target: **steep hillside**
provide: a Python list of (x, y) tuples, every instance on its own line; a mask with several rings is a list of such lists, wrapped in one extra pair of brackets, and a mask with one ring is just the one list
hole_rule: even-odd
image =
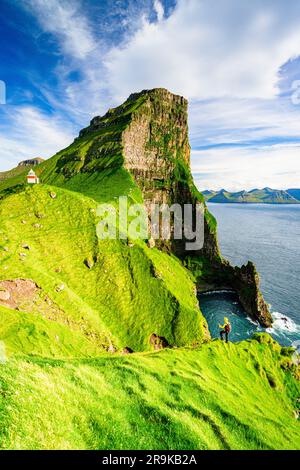
[[(195, 188), (190, 171), (186, 100), (159, 88), (132, 95), (124, 104), (93, 120), (71, 145), (35, 168), (42, 184), (30, 186), (25, 183), (26, 170), (0, 182), (0, 448), (5, 449), (265, 449), (300, 448), (300, 432), (297, 412), (299, 392), (299, 371), (291, 359), (292, 350), (281, 347), (266, 334), (239, 344), (224, 344), (219, 341), (212, 341), (197, 299), (197, 291), (229, 286), (235, 289), (246, 312), (267, 327), (273, 321), (259, 289), (259, 278), (253, 263), (236, 269), (223, 259), (218, 248), (216, 221), (207, 209), (203, 197)], [(129, 209), (136, 203), (144, 203), (148, 213), (152, 202), (203, 205), (205, 217), (205, 240), (203, 248), (186, 253), (183, 240), (134, 239), (117, 219), (114, 223), (122, 238), (102, 240), (98, 235), (100, 205), (110, 203), (108, 212), (119, 211), (118, 196), (126, 196)]]
[(262, 189), (254, 189), (250, 191), (230, 192), (225, 190), (215, 191), (207, 191), (203, 192), (206, 201), (217, 203), (248, 203), (283, 204), (298, 204), (299, 200), (295, 196), (297, 190), (276, 190), (269, 188)]
[[(30, 279), (40, 288), (38, 299), (29, 299), (27, 303), (13, 306), (27, 312), (38, 311), (46, 318), (64, 325), (79, 333), (100, 349), (121, 349), (128, 347), (135, 351), (151, 348), (150, 339), (152, 334), (164, 337), (169, 344), (174, 345), (201, 343), (208, 335), (205, 321), (200, 312), (191, 276), (178, 260), (155, 249), (149, 249), (144, 242), (137, 243), (115, 240), (98, 240), (96, 233), (97, 217), (95, 200), (78, 193), (43, 185), (25, 188), (22, 192), (6, 197), (0, 205), (0, 255), (2, 280)], [(3, 299), (9, 289), (0, 283)], [(10, 300), (1, 300), (0, 290), (0, 305), (9, 306)], [(135, 184), (131, 180), (132, 190)], [(35, 348), (35, 353), (40, 354)]]
[[(192, 204), (195, 216), (196, 205), (201, 204), (204, 209), (204, 244), (202, 249), (186, 252), (185, 247), (186, 239), (178, 240), (156, 240), (157, 248), (180, 257), (192, 272), (198, 286), (230, 287), (237, 291), (239, 297), (248, 315), (257, 320), (264, 326), (271, 326), (272, 320), (268, 308), (259, 291), (259, 278), (254, 268), (249, 264), (245, 272), (230, 266), (221, 256), (217, 239), (217, 223), (206, 207), (203, 196), (198, 192), (194, 184), (190, 169), (190, 148), (188, 138), (188, 128), (187, 101), (182, 97), (175, 95), (164, 89), (154, 89), (131, 95), (125, 103), (118, 107), (110, 110), (102, 117), (95, 117), (87, 128), (82, 130), (79, 135), (70, 146), (36, 168), (37, 173), (43, 183), (58, 186), (86, 195), (99, 203), (108, 202), (116, 206), (118, 196), (129, 196), (129, 204), (143, 201), (149, 213), (152, 203), (169, 204), (178, 204), (183, 208), (184, 204)], [(17, 189), (24, 180), (24, 176), (0, 184), (0, 198), (10, 193), (13, 187)], [(199, 264), (209, 266), (208, 270), (199, 269)], [(140, 191), (137, 197), (138, 187)]]
[(299, 386), (288, 369), (290, 360), (279, 346), (266, 336), (252, 341), (226, 345), (218, 341), (205, 345), (199, 350), (167, 350), (156, 353), (140, 354), (125, 357), (105, 355), (96, 359), (69, 361), (22, 357), (12, 359), (0, 368), (0, 417), (1, 421), (0, 444), (1, 449), (190, 449), (277, 449), (300, 449), (300, 424), (295, 418)]

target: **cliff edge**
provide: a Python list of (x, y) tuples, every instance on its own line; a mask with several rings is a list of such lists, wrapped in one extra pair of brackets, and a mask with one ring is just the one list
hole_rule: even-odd
[[(203, 197), (194, 184), (190, 168), (190, 147), (188, 133), (188, 100), (165, 89), (154, 89), (132, 94), (121, 106), (111, 109), (103, 116), (94, 117), (88, 127), (82, 130), (71, 146), (58, 154), (55, 161), (55, 165), (44, 179), (51, 182), (55, 181), (54, 175), (60, 175), (60, 185), (75, 178), (80, 174), (92, 175), (96, 173), (111, 174), (123, 167), (130, 173), (141, 190), (146, 208), (150, 211), (151, 203), (168, 204), (202, 204), (204, 209), (204, 244), (201, 250), (185, 252), (185, 240), (156, 241), (156, 247), (174, 254), (183, 260), (184, 264), (194, 273), (198, 286), (210, 285), (216, 288), (225, 286), (234, 289), (238, 294), (242, 304), (249, 315), (263, 326), (268, 327), (273, 323), (268, 307), (259, 290), (259, 277), (252, 263), (240, 268), (234, 268), (221, 256), (217, 238), (217, 222), (208, 210)], [(199, 264), (206, 268), (199, 270)]]

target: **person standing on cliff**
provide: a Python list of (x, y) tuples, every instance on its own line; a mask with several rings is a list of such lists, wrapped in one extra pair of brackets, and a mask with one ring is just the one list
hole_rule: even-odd
[(224, 317), (224, 325), (220, 325), (219, 323), (219, 328), (221, 328), (220, 335), (222, 342), (225, 334), (226, 343), (228, 343), (228, 340), (229, 334), (231, 331), (231, 325), (229, 319), (226, 317)]

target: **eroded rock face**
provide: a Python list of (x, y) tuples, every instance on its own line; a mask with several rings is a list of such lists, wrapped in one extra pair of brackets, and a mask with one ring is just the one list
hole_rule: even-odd
[(29, 280), (19, 279), (14, 280), (8, 280), (0, 281), (0, 304), (9, 308), (15, 309), (27, 304), (33, 302), (39, 290), (37, 286), (33, 281)]
[(156, 350), (160, 350), (169, 347), (169, 345), (167, 341), (164, 337), (159, 336), (155, 334), (152, 334), (150, 338), (150, 345)]
[(42, 158), (38, 157), (36, 158), (25, 160), (23, 161), (18, 164), (19, 168), (21, 166), (27, 167), (30, 166), (35, 166), (43, 162), (45, 160)]
[(256, 320), (258, 320), (261, 325), (265, 327), (271, 327), (272, 323), (272, 317), (269, 311), (269, 308), (264, 300), (259, 288), (260, 280), (255, 266), (252, 262), (248, 262), (248, 264), (238, 268), (239, 267), (234, 268), (234, 284), (239, 296), (239, 299), (247, 314)]
[[(131, 95), (123, 105), (109, 111), (102, 117), (96, 117), (91, 121), (90, 126), (80, 132), (79, 138), (85, 137), (90, 134), (94, 135), (93, 142), (88, 149), (85, 156), (79, 153), (62, 155), (57, 167), (66, 177), (70, 177), (79, 172), (94, 172), (124, 166), (133, 176), (142, 191), (146, 208), (149, 213), (151, 204), (166, 204), (171, 206), (175, 203), (182, 205), (191, 204), (195, 207), (196, 203), (202, 204), (205, 208), (205, 242), (202, 250), (198, 250), (194, 254), (202, 255), (211, 259), (220, 256), (215, 227), (212, 222), (213, 218), (209, 215), (203, 198), (194, 185), (190, 169), (190, 149), (188, 131), (188, 103), (185, 98), (171, 93), (165, 89), (152, 89)], [(157, 240), (156, 246), (182, 257), (186, 255), (185, 244), (186, 240), (171, 240)]]
[(249, 315), (259, 321), (264, 326), (270, 326), (271, 316), (267, 306), (259, 290), (259, 279), (253, 265), (242, 268), (234, 268), (221, 257), (217, 237), (216, 222), (206, 207), (203, 196), (198, 192), (193, 182), (190, 167), (190, 149), (188, 133), (188, 104), (187, 100), (164, 89), (152, 89), (131, 95), (125, 103), (118, 107), (110, 110), (102, 117), (95, 117), (87, 128), (80, 132), (79, 139), (93, 136), (85, 154), (79, 151), (62, 154), (57, 164), (57, 171), (62, 173), (67, 179), (80, 172), (89, 173), (114, 170), (124, 167), (130, 172), (141, 189), (148, 212), (153, 203), (172, 205), (176, 203), (182, 205), (191, 203), (194, 207), (194, 220), (196, 203), (203, 204), (205, 217), (204, 224), (204, 247), (200, 250), (186, 252), (186, 240), (155, 240), (155, 247), (174, 253), (188, 264), (188, 258), (198, 258), (209, 264), (209, 280), (211, 284), (224, 283), (236, 290), (242, 304)]
[[(131, 122), (123, 133), (124, 165), (132, 174), (142, 190), (146, 207), (150, 214), (150, 208), (152, 203), (172, 205), (176, 203), (182, 205), (191, 204), (195, 207), (196, 203), (204, 203), (202, 197), (195, 188), (190, 171), (190, 149), (188, 131), (188, 104), (187, 100), (164, 89), (155, 89), (131, 95), (128, 100), (145, 99), (143, 104), (132, 116)], [(203, 249), (195, 253), (213, 258), (220, 255), (216, 236), (209, 224), (208, 219), (205, 217), (205, 241)], [(155, 242), (158, 247), (170, 251), (183, 258), (186, 253), (185, 245), (186, 239), (181, 240), (161, 241)]]
[(56, 320), (62, 317), (62, 312), (58, 306), (47, 296), (43, 292), (41, 288), (33, 281), (29, 279), (15, 279), (11, 280), (6, 280), (0, 281), (0, 305), (11, 309), (34, 313), (38, 313), (47, 318), (52, 320)]

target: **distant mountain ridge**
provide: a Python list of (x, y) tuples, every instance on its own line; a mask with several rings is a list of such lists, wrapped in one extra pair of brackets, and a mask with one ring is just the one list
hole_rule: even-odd
[(217, 203), (255, 203), (278, 204), (300, 204), (300, 189), (278, 190), (266, 187), (267, 188), (259, 189), (256, 188), (249, 191), (230, 192), (224, 189), (217, 191), (204, 190), (202, 193), (206, 201)]

